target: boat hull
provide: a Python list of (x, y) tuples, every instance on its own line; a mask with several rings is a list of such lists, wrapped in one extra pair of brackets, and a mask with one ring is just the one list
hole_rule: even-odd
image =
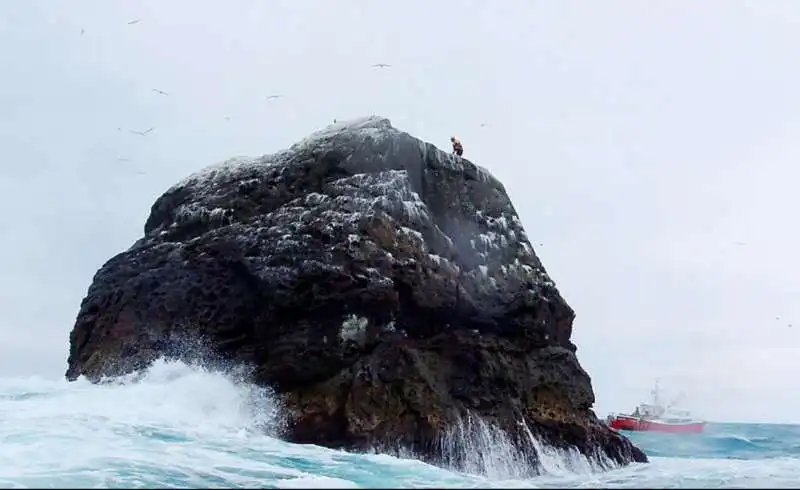
[(611, 428), (616, 430), (639, 431), (647, 431), (677, 433), (702, 433), (706, 423), (702, 421), (695, 421), (683, 423), (669, 423), (653, 420), (649, 420), (632, 417), (621, 416), (611, 417), (608, 424)]

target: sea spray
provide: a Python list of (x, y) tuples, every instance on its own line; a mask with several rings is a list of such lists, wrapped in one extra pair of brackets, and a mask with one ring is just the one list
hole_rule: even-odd
[(520, 422), (527, 441), (531, 445), (538, 455), (539, 470), (543, 473), (551, 475), (578, 474), (586, 474), (618, 468), (618, 464), (611, 460), (608, 456), (597, 449), (589, 456), (583, 455), (574, 447), (560, 449), (544, 443), (534, 434), (523, 418)]
[(499, 428), (471, 414), (467, 414), (445, 433), (441, 444), (445, 463), (452, 469), (495, 479), (514, 479), (529, 478), (539, 474), (539, 468), (535, 461), (539, 454), (525, 454), (525, 450), (513, 442), (509, 435)]
[(444, 435), (441, 442), (443, 461), (451, 469), (492, 479), (523, 479), (543, 475), (586, 474), (616, 467), (614, 463), (606, 457), (597, 454), (590, 458), (582, 454), (575, 448), (556, 448), (542, 442), (530, 429), (524, 419), (518, 422), (521, 427), (521, 437), (516, 439), (496, 425), (489, 423), (469, 412), (465, 417), (460, 418)]
[[(277, 486), (294, 486), (307, 482), (304, 471), (312, 469), (307, 462), (329, 461), (331, 471), (319, 485), (347, 486), (347, 482), (337, 477), (346, 463), (396, 465), (400, 460), (387, 456), (354, 454), (307, 445), (290, 444), (271, 437), (279, 433), (283, 419), (280, 405), (271, 391), (246, 382), (248, 371), (226, 368), (224, 372), (214, 371), (194, 363), (158, 360), (149, 369), (93, 384), (82, 378), (72, 383), (40, 381), (4, 387), (0, 409), (3, 448), (0, 452), (0, 486), (197, 486), (217, 485), (260, 486), (260, 480), (281, 481)], [(469, 421), (458, 425), (458, 436), (449, 440), (448, 451), (468, 463), (462, 470), (487, 479), (521, 479), (532, 473), (529, 469), (517, 469), (506, 459), (514, 450), (497, 431), (486, 424)], [(407, 460), (417, 474), (434, 473), (439, 481), (448, 472), (414, 460)], [(468, 477), (451, 474), (448, 478), (454, 485)], [(240, 457), (253, 466), (241, 467)]]
[[(541, 445), (538, 449), (541, 476), (512, 477), (520, 472), (501, 463), (510, 450), (496, 444), (501, 439), (488, 423), (470, 422), (484, 428), (470, 431), (468, 419), (457, 432), (470, 443), (454, 442), (451, 451), (478, 452), (482, 457), (472, 456), (472, 473), (437, 467), (409, 458), (400, 459), (384, 454), (355, 454), (309, 445), (291, 444), (269, 435), (281, 411), (270, 391), (239, 380), (234, 376), (186, 363), (158, 361), (136, 381), (122, 380), (106, 385), (37, 378), (0, 378), (0, 488), (154, 488), (220, 487), (251, 488), (560, 488), (572, 487), (633, 488), (689, 487), (694, 488), (747, 487), (796, 488), (800, 480), (800, 426), (737, 424), (709, 424), (705, 434), (693, 437), (632, 434), (652, 457), (652, 463), (596, 472), (586, 458)], [(756, 441), (750, 445), (742, 444), (738, 439)]]

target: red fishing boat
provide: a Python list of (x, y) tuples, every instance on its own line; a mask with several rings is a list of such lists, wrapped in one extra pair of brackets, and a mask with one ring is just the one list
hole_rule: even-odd
[(654, 400), (650, 403), (642, 403), (630, 414), (610, 414), (607, 419), (607, 423), (612, 429), (634, 431), (652, 431), (674, 433), (701, 433), (704, 429), (706, 422), (693, 417), (689, 411), (674, 408), (671, 404), (666, 406), (660, 402), (658, 381), (652, 393)]

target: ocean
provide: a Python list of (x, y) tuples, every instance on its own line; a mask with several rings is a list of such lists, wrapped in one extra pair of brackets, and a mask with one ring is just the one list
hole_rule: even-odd
[(101, 385), (34, 378), (0, 379), (0, 488), (137, 488), (149, 487), (372, 488), (563, 488), (567, 487), (644, 488), (800, 487), (800, 426), (757, 424), (710, 424), (702, 435), (632, 434), (631, 438), (646, 451), (652, 462), (603, 471), (580, 457), (541, 447), (541, 476), (529, 477), (498, 439), (478, 434), (460, 449), (471, 456), (467, 473), (438, 468), (412, 459), (379, 454), (352, 454), (309, 445), (290, 444), (268, 435), (280, 422), (280, 409), (268, 391), (239, 381), (234, 377), (175, 362), (159, 362), (137, 379)]

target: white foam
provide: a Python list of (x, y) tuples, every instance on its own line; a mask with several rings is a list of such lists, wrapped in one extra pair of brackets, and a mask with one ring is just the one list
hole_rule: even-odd
[(0, 380), (0, 488), (222, 487), (226, 488), (305, 487), (481, 488), (584, 487), (598, 488), (621, 487), (639, 488), (688, 487), (791, 487), (797, 482), (798, 460), (792, 457), (754, 460), (651, 458), (651, 463), (604, 471), (573, 452), (556, 451), (535, 441), (544, 474), (531, 479), (517, 462), (524, 461), (501, 432), (477, 420), (466, 420), (451, 436), (449, 450), (466, 457), (469, 472), (445, 470), (407, 457), (399, 458), (383, 454), (353, 454), (312, 445), (289, 444), (262, 432), (278, 419), (278, 406), (267, 391), (192, 365), (158, 362), (139, 381), (95, 386), (82, 379), (74, 383), (33, 378)]
[(350, 488), (362, 488), (352, 481), (339, 478), (335, 478), (323, 476), (301, 476), (295, 478), (281, 479), (274, 482), (273, 486), (277, 488), (312, 488), (327, 489)]
[(538, 467), (531, 467), (523, 449), (515, 445), (504, 431), (487, 423), (479, 417), (468, 415), (451, 428), (442, 441), (445, 457), (463, 471), (492, 480), (522, 480), (541, 473), (552, 476), (561, 476), (579, 474), (591, 474), (616, 465), (606, 458), (591, 460), (574, 449), (560, 450), (545, 445), (530, 431), (525, 423), (520, 422), (526, 432), (528, 441), (538, 456)]

